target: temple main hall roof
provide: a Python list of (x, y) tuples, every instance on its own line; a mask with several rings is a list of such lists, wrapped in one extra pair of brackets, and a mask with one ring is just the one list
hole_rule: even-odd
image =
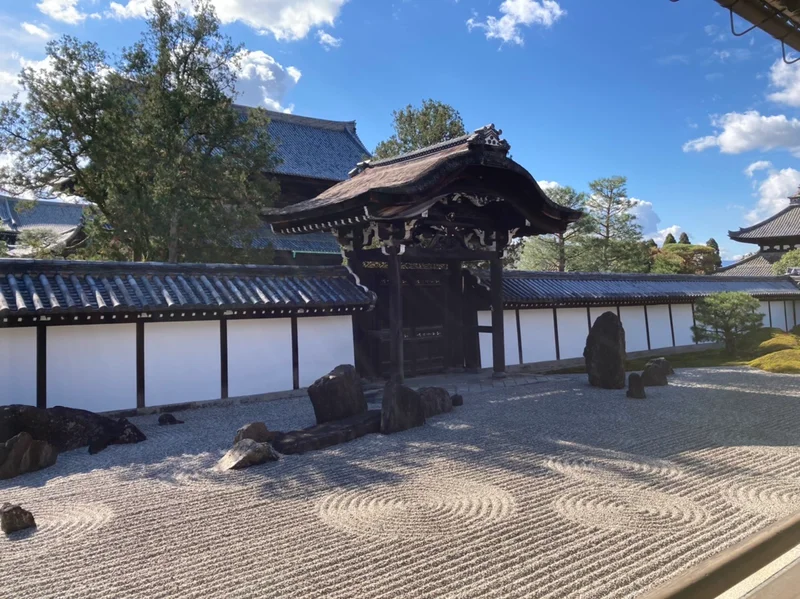
[(775, 251), (773, 252), (767, 252), (759, 251), (729, 266), (718, 269), (713, 275), (718, 276), (747, 276), (752, 277), (771, 276), (774, 274), (772, 268), (775, 263), (784, 255), (784, 252)]
[(758, 243), (765, 241), (767, 245), (771, 239), (785, 239), (795, 237), (800, 237), (800, 192), (790, 198), (790, 204), (785, 208), (774, 215), (761, 222), (746, 228), (742, 228), (737, 231), (729, 231), (729, 237), (733, 240), (748, 243)]

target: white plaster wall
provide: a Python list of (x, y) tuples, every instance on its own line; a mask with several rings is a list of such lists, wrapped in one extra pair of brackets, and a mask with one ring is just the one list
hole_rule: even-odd
[(693, 335), (691, 329), (693, 325), (692, 307), (691, 304), (672, 304), (673, 322), (675, 333), (675, 341), (677, 346), (694, 344)]
[(352, 316), (330, 316), (298, 318), (298, 342), (299, 374), (300, 386), (305, 387), (310, 385), (318, 378), (324, 375), (337, 366), (343, 364), (354, 364), (354, 346), (352, 322)]
[(559, 346), (561, 359), (565, 359), (581, 357), (586, 344), (586, 340), (589, 331), (588, 326), (588, 321), (586, 308), (557, 308)]
[(759, 309), (763, 316), (762, 323), (763, 321), (763, 326), (768, 327), (770, 326), (769, 313), (769, 308), (768, 306), (769, 302), (765, 301), (761, 301)]
[(556, 360), (553, 314), (553, 309), (528, 309), (520, 311), (520, 324), (522, 337), (523, 357), (523, 362), (527, 363)]
[[(489, 368), (493, 367), (492, 333), (479, 333), (479, 344), (481, 363), (481, 368)], [(478, 326), (491, 326), (491, 311), (478, 311)]]
[(47, 327), (47, 406), (59, 405), (98, 412), (136, 408), (136, 324), (124, 324), (83, 325)]
[(0, 405), (21, 404), (36, 405), (36, 327), (25, 328), (10, 328), (0, 329)]
[(794, 328), (798, 323), (796, 317), (798, 313), (798, 309), (800, 306), (798, 306), (796, 301), (791, 300), (787, 302), (787, 310), (789, 321), (790, 328)]
[(228, 336), (228, 393), (232, 397), (288, 390), (293, 388), (291, 318), (271, 319), (229, 320), (227, 324)]
[(785, 331), (792, 327), (787, 327), (787, 321), (789, 309), (788, 305), (786, 306), (786, 310), (784, 310), (784, 301), (771, 301), (770, 303), (772, 314), (772, 319), (773, 327), (781, 329)]
[(207, 400), (219, 398), (221, 393), (220, 334), (220, 321), (202, 321), (198, 322), (168, 322), (144, 323), (145, 347), (145, 404), (149, 406)]
[(666, 305), (651, 305), (647, 307), (650, 333), (651, 347), (653, 349), (672, 347), (672, 336), (670, 324), (669, 307)]
[(592, 325), (596, 321), (599, 316), (606, 312), (611, 312), (617, 315), (617, 310), (616, 306), (610, 306), (606, 307), (591, 307), (590, 309)]
[(620, 310), (621, 321), (626, 334), (626, 351), (630, 352), (648, 350), (645, 318), (643, 306), (622, 306)]
[(519, 343), (517, 329), (516, 310), (504, 310), (504, 345), (505, 361), (507, 366), (520, 364), (519, 355)]

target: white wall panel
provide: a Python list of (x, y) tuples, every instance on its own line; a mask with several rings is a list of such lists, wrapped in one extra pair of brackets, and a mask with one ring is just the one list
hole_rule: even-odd
[(786, 303), (787, 311), (788, 325), (790, 329), (795, 327), (797, 325), (796, 314), (797, 314), (796, 309), (795, 302), (789, 299)]
[(785, 307), (783, 301), (771, 301), (770, 304), (772, 315), (772, 326), (785, 331), (792, 327), (787, 327), (788, 310), (788, 306)]
[(505, 361), (507, 366), (519, 364), (519, 343), (517, 329), (516, 310), (504, 310), (504, 345)]
[(589, 330), (587, 312), (586, 308), (557, 308), (559, 346), (561, 359), (577, 358), (582, 356)]
[(47, 406), (59, 405), (98, 412), (136, 408), (136, 324), (124, 324), (83, 325), (47, 327)]
[(630, 352), (648, 350), (645, 318), (643, 306), (622, 306), (620, 310), (621, 321), (626, 334), (626, 351)]
[(769, 302), (765, 301), (761, 301), (759, 309), (763, 316), (762, 323), (763, 321), (763, 326), (768, 327), (770, 326), (769, 313)]
[[(479, 333), (479, 344), (481, 363), (481, 368), (493, 368), (492, 333)], [(478, 326), (491, 326), (491, 311), (478, 311)]]
[(522, 336), (523, 356), (524, 363), (529, 363), (556, 360), (553, 314), (553, 309), (528, 309), (520, 311), (520, 324)]
[(229, 320), (227, 324), (228, 336), (228, 355), (229, 397), (252, 395), (293, 389), (291, 318), (271, 319)]
[(352, 317), (348, 315), (298, 318), (298, 337), (299, 371), (300, 386), (305, 387), (310, 385), (318, 378), (326, 374), (338, 365), (347, 364), (354, 364), (354, 347), (352, 321)]
[(675, 333), (675, 341), (677, 346), (694, 344), (693, 335), (691, 329), (693, 323), (692, 308), (691, 304), (672, 304), (673, 322)]
[(27, 327), (25, 328), (10, 328), (0, 329), (0, 385), (2, 385), (0, 395), (0, 405), (21, 404), (36, 405), (36, 327)]
[(220, 321), (202, 321), (198, 322), (167, 322), (145, 323), (145, 403), (149, 406), (207, 400), (219, 398), (221, 394)]
[(599, 316), (606, 312), (611, 312), (617, 315), (617, 310), (616, 306), (610, 306), (606, 307), (590, 307), (592, 325), (596, 321)]
[(666, 305), (651, 305), (647, 307), (651, 346), (651, 350), (659, 349), (673, 346), (669, 312), (669, 307)]

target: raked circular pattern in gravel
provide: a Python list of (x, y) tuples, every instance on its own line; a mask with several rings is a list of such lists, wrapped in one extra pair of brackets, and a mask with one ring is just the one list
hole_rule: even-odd
[(181, 412), (185, 425), (158, 428), (155, 416), (134, 418), (150, 439), (135, 446), (113, 446), (93, 457), (83, 450), (62, 454), (53, 468), (0, 483), (0, 501), (20, 503), (35, 514), (38, 530), (0, 538), (0, 599), (57, 598), (61, 599), (310, 598), (633, 597), (800, 507), (800, 378), (729, 368), (679, 371), (667, 388), (649, 388), (647, 401), (626, 401), (623, 391), (592, 390), (581, 376), (544, 377), (540, 383), (465, 393), (465, 406), (431, 420), (423, 427), (391, 436), (372, 435), (344, 445), (236, 472), (219, 473), (212, 470), (242, 423), (263, 419), (270, 428), (287, 430), (314, 424), (309, 401), (296, 399)]

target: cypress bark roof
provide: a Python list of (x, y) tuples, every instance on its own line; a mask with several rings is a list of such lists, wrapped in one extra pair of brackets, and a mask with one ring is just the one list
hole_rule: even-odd
[(772, 266), (786, 253), (782, 252), (757, 252), (733, 264), (719, 269), (713, 273), (716, 276), (746, 276), (750, 277), (757, 276), (773, 276)]
[(800, 200), (793, 198), (788, 206), (776, 214), (761, 222), (746, 228), (742, 228), (737, 231), (729, 231), (729, 237), (733, 240), (749, 243), (759, 243), (763, 241), (766, 246), (773, 240), (800, 237)]

